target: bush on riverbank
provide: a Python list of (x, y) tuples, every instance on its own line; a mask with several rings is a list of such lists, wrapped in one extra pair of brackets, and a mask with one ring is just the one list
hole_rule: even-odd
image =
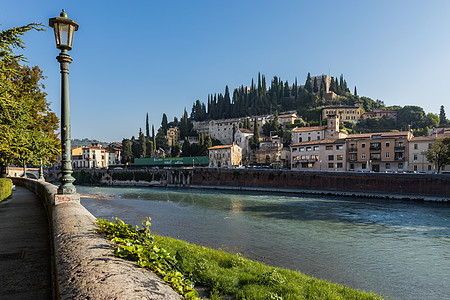
[[(186, 291), (185, 295), (181, 293), (187, 299), (198, 299), (196, 292), (189, 288), (190, 283), (194, 281), (197, 285), (206, 286), (210, 291), (210, 299), (220, 299), (224, 296), (231, 296), (237, 299), (382, 299), (380, 295), (354, 290), (344, 286), (313, 278), (297, 272), (285, 269), (271, 267), (245, 258), (238, 254), (233, 254), (195, 245), (182, 241), (166, 237), (151, 235), (148, 227), (150, 223), (146, 222), (147, 227), (143, 229), (137, 229), (125, 224), (120, 219), (114, 222), (98, 219), (99, 231), (105, 233), (114, 242), (119, 244), (114, 253), (118, 256), (134, 260), (140, 265), (150, 269), (158, 274), (162, 269), (166, 275), (162, 276), (175, 290)], [(171, 272), (177, 276), (170, 276)], [(142, 240), (146, 241), (144, 246)]]
[(0, 178), (0, 202), (11, 196), (12, 190), (12, 180), (8, 178)]
[(94, 173), (86, 172), (82, 170), (78, 172), (75, 172), (72, 174), (75, 179), (76, 184), (83, 185), (101, 185), (102, 173)]

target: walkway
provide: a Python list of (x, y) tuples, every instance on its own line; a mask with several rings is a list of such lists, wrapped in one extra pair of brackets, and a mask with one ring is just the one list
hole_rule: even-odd
[(18, 187), (13, 193), (13, 197), (0, 203), (0, 295), (0, 299), (51, 299), (52, 295), (51, 284), (50, 245), (47, 218), (43, 205), (37, 197), (30, 191), (23, 187)]

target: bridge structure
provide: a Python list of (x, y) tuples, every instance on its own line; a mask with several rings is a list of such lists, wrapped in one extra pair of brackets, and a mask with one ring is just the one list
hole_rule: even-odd
[[(24, 177), (24, 168), (22, 167), (9, 167), (7, 173), (9, 177)], [(39, 168), (26, 168), (26, 177), (34, 179), (38, 179), (39, 177)]]

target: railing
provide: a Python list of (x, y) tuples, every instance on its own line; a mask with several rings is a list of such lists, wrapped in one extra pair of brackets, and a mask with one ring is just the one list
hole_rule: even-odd
[(370, 151), (381, 151), (381, 146), (371, 146), (370, 149)]
[(394, 160), (397, 161), (403, 161), (406, 159), (403, 157), (395, 157)]
[(404, 151), (405, 150), (405, 146), (396, 146), (394, 147), (395, 151)]
[(352, 153), (357, 152), (357, 148), (349, 148), (349, 152)]

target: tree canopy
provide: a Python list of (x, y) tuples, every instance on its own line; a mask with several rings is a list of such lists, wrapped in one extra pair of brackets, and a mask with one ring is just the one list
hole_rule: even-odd
[(60, 147), (60, 142), (55, 132), (58, 128), (58, 118), (50, 109), (49, 104), (46, 100), (46, 93), (42, 91), (45, 87), (41, 82), (45, 77), (38, 67), (21, 66), (21, 62), (27, 61), (24, 56), (13, 53), (13, 49), (24, 49), (24, 44), (20, 37), (28, 31), (33, 30), (41, 31), (42, 25), (33, 23), (25, 26), (5, 30), (0, 32), (0, 155), (1, 174), (5, 176), (5, 167), (12, 163), (31, 163), (37, 165), (43, 160), (45, 162), (59, 155)]
[(450, 137), (446, 137), (441, 139), (436, 140), (428, 150), (423, 152), (428, 161), (436, 165), (437, 174), (441, 171), (443, 166), (450, 165)]

